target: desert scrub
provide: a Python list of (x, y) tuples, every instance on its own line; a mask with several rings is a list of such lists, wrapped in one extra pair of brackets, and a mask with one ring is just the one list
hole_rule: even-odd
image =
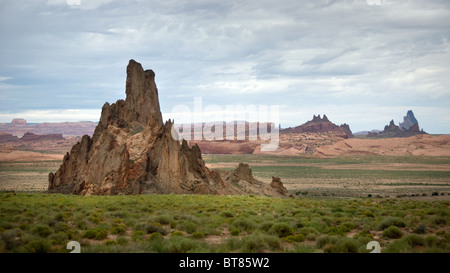
[(399, 218), (395, 217), (388, 217), (381, 222), (378, 227), (379, 230), (384, 230), (390, 227), (391, 226), (395, 226), (401, 228), (406, 226), (405, 222)]
[(293, 229), (289, 224), (285, 223), (277, 223), (273, 225), (271, 229), (278, 237), (286, 237), (294, 234), (294, 230)]
[(397, 226), (390, 226), (383, 231), (382, 236), (387, 239), (396, 239), (402, 237), (403, 233)]
[(38, 225), (31, 228), (31, 233), (39, 236), (43, 238), (45, 238), (52, 234), (52, 230), (47, 226), (42, 225)]
[(256, 229), (257, 225), (250, 219), (240, 217), (236, 219), (231, 223), (231, 227), (232, 229), (236, 228), (242, 231), (251, 232)]
[(106, 238), (108, 235), (108, 231), (105, 229), (99, 228), (95, 228), (97, 229), (91, 229), (87, 230), (83, 233), (82, 237), (88, 239), (102, 240)]
[(303, 242), (305, 240), (305, 236), (302, 234), (298, 234), (294, 235), (289, 235), (283, 238), (283, 240), (284, 240), (289, 243)]
[(241, 238), (242, 242), (241, 252), (248, 253), (255, 252), (257, 253), (267, 251), (265, 250), (276, 251), (281, 250), (281, 243), (280, 239), (276, 236), (264, 234), (259, 231), (255, 231), (253, 234), (245, 236)]

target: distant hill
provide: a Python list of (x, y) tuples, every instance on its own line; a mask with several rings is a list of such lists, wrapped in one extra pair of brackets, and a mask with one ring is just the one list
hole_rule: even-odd
[(83, 121), (75, 122), (46, 123), (30, 124), (24, 119), (13, 119), (11, 123), (0, 123), (0, 131), (4, 133), (13, 135), (14, 136), (21, 137), (27, 133), (32, 133), (36, 135), (60, 134), (65, 137), (70, 136), (75, 136), (92, 135), (98, 122)]
[(322, 119), (320, 116), (313, 115), (313, 119), (299, 126), (280, 130), (280, 133), (284, 134), (301, 133), (333, 133), (341, 136), (346, 139), (354, 137), (350, 129), (349, 125), (345, 124), (338, 126), (330, 121), (325, 114)]

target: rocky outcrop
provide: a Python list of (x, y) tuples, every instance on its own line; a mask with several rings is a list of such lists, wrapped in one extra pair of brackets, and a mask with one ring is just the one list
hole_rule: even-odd
[(19, 139), (22, 141), (49, 141), (62, 140), (64, 139), (62, 135), (63, 134), (54, 134), (38, 135), (31, 133), (27, 132)]
[(272, 181), (269, 185), (257, 179), (252, 175), (252, 171), (248, 164), (244, 163), (240, 163), (238, 167), (233, 171), (227, 174), (225, 172), (225, 176), (224, 180), (227, 186), (228, 192), (234, 194), (244, 194), (242, 193), (253, 194), (270, 196), (285, 197), (289, 196), (287, 189), (283, 185), (280, 178), (272, 177)]
[(288, 194), (288, 193), (287, 189), (286, 189), (281, 181), (281, 179), (277, 177), (272, 177), (272, 181), (270, 185), (271, 187), (281, 194), (284, 195)]
[(399, 124), (399, 126), (395, 125), (394, 120), (391, 120), (389, 124), (385, 126), (383, 131), (377, 133), (375, 132), (369, 132), (367, 136), (370, 137), (380, 138), (403, 137), (409, 137), (422, 134), (427, 134), (424, 131), (419, 129), (418, 121), (414, 116), (413, 111), (409, 110), (404, 118), (404, 122)]
[[(239, 166), (234, 175), (225, 180), (224, 174), (209, 170), (205, 165), (200, 149), (196, 144), (190, 147), (185, 140), (179, 141), (171, 120), (163, 123), (159, 105), (158, 92), (155, 82), (155, 73), (151, 70), (143, 70), (142, 65), (131, 59), (127, 67), (126, 92), (126, 100), (119, 100), (114, 104), (105, 103), (102, 108), (101, 118), (92, 137), (85, 135), (66, 155), (58, 171), (49, 174), (49, 192), (68, 193), (84, 195), (136, 194), (149, 193), (206, 194), (236, 194), (247, 193), (271, 195), (272, 192), (263, 190), (269, 185), (258, 184), (246, 166)], [(245, 185), (240, 187), (229, 183)]]
[(291, 133), (326, 133), (330, 132), (334, 134), (339, 134), (343, 138), (347, 139), (353, 137), (353, 135), (350, 129), (349, 125), (345, 124), (338, 126), (330, 121), (325, 114), (322, 119), (320, 116), (313, 115), (313, 119), (299, 126), (291, 128), (287, 128), (280, 131), (282, 133), (288, 134)]
[(13, 136), (12, 134), (8, 134), (6, 133), (0, 132), (0, 143), (15, 142), (19, 141), (20, 140), (16, 137), (18, 136)]
[[(400, 122), (399, 125), (400, 128), (406, 130), (411, 130), (412, 127), (412, 130), (420, 131), (419, 128), (418, 122), (413, 113), (412, 110), (408, 110), (406, 116), (404, 116), (404, 118), (403, 122)], [(417, 125), (414, 127), (412, 126)]]

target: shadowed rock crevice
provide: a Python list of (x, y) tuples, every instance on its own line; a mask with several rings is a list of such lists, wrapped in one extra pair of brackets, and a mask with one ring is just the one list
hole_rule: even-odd
[(200, 149), (196, 144), (190, 147), (185, 140), (179, 141), (172, 137), (173, 121), (169, 120), (163, 124), (158, 97), (158, 90), (155, 83), (155, 73), (151, 70), (143, 70), (142, 65), (131, 59), (127, 67), (126, 92), (126, 99), (117, 101), (111, 104), (105, 103), (102, 108), (101, 117), (92, 138), (86, 135), (66, 154), (60, 167), (56, 172), (49, 174), (48, 192), (86, 195), (139, 194), (145, 193), (208, 194), (243, 194), (247, 193), (274, 196), (285, 196), (287, 192), (281, 193), (278, 186), (273, 187), (254, 178), (247, 164), (240, 164), (232, 176), (226, 178), (224, 174), (217, 170), (210, 170), (205, 166)]

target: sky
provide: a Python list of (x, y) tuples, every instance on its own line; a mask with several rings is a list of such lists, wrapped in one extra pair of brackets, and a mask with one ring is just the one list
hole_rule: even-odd
[[(201, 100), (203, 108), (225, 110), (227, 105), (278, 107), (281, 127), (297, 126), (311, 119), (313, 115), (324, 114), (335, 124), (348, 123), (353, 132), (384, 128), (392, 118), (396, 124), (402, 121), (408, 110), (413, 110), (421, 128), (430, 133), (450, 133), (450, 1), (418, 1), (370, 0), (338, 1), (325, 0), (309, 1), (290, 0), (222, 1), (193, 0), (189, 1), (167, 0), (163, 1), (67, 0), (0, 0), (0, 122), (9, 122), (14, 118), (25, 118), (28, 122), (99, 121), (102, 104), (125, 98), (126, 65), (133, 59), (155, 72), (163, 118), (181, 122), (188, 115), (177, 110), (182, 109), (193, 111), (196, 98)], [(221, 118), (220, 114), (202, 111), (203, 122)]]

